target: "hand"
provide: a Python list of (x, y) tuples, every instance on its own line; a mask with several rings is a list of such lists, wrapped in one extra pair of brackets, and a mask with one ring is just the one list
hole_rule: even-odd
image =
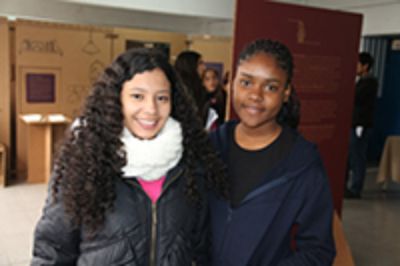
[(363, 131), (363, 127), (361, 126), (357, 126), (355, 129), (355, 133), (358, 138), (361, 138)]

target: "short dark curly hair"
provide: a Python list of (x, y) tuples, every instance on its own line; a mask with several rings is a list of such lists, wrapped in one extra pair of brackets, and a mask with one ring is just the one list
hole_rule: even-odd
[(186, 173), (185, 177), (187, 185), (186, 194), (190, 201), (200, 203), (201, 199), (195, 180), (195, 174), (198, 170), (199, 166), (203, 168), (207, 185), (223, 195), (227, 195), (227, 187), (225, 179), (225, 168), (214, 152), (208, 137), (194, 109), (194, 104), (179, 82), (173, 68), (166, 57), (154, 49), (133, 49), (125, 52), (116, 58), (104, 71), (98, 81), (94, 84), (90, 94), (87, 98), (82, 111), (78, 119), (83, 122), (69, 130), (62, 146), (55, 161), (53, 191), (53, 196), (57, 201), (60, 192), (67, 214), (69, 214), (74, 225), (78, 226), (83, 225), (94, 233), (101, 226), (104, 221), (106, 213), (113, 208), (113, 203), (116, 197), (115, 192), (115, 181), (122, 176), (122, 168), (126, 162), (125, 153), (121, 152), (122, 144), (120, 136), (124, 126), (122, 108), (120, 97), (123, 83), (137, 74), (156, 69), (161, 69), (167, 77), (171, 85), (171, 95), (172, 105), (171, 116), (181, 124), (183, 135), (183, 145), (184, 149), (182, 161)]
[(262, 53), (272, 56), (276, 61), (278, 65), (282, 70), (286, 72), (287, 78), (286, 87), (290, 85), (291, 87), (291, 93), (288, 101), (283, 104), (282, 108), (279, 113), (277, 119), (278, 123), (282, 125), (287, 125), (293, 128), (297, 128), (300, 121), (300, 102), (296, 92), (292, 83), (294, 68), (293, 58), (291, 52), (285, 45), (278, 41), (269, 39), (258, 39), (246, 45), (239, 55), (238, 65), (247, 60), (253, 56), (257, 54)]

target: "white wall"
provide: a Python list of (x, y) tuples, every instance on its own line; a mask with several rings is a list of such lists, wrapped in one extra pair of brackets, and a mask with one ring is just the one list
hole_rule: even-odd
[(59, 1), (104, 6), (116, 8), (121, 8), (133, 10), (138, 10), (150, 12), (156, 12), (170, 14), (180, 15), (184, 14), (188, 16), (205, 17), (224, 19), (232, 19), (234, 10), (234, 6), (235, 0), (162, 0), (112, 0), (114, 1), (106, 0), (57, 0)]
[(400, 34), (400, 0), (390, 0), (278, 0), (275, 2), (281, 2), (311, 6), (358, 13), (363, 15), (362, 36), (377, 35)]
[[(177, 0), (162, 0), (128, 1), (132, 3), (137, 2), (148, 2), (155, 6), (152, 10), (148, 6), (146, 11), (142, 11), (119, 8), (114, 8), (103, 6), (85, 5), (73, 3), (73, 0), (0, 0), (0, 16), (53, 21), (77, 24), (91, 24), (107, 26), (128, 27), (194, 34), (206, 34), (226, 36), (231, 36), (233, 32), (232, 25), (233, 7), (229, 8), (229, 3), (235, 0), (216, 0), (215, 3), (211, 0), (205, 0), (199, 1), (196, 5), (194, 0), (182, 0), (192, 5), (179, 5)], [(169, 9), (162, 13), (155, 13), (154, 11), (161, 9), (165, 6), (165, 2), (175, 2)], [(225, 12), (210, 11), (216, 6), (221, 11), (221, 2), (225, 5)], [(175, 6), (179, 14), (166, 14)], [(220, 18), (204, 17), (207, 12), (214, 16), (221, 16)], [(184, 12), (196, 13), (196, 16), (190, 16)], [(115, 3), (124, 1), (108, 0), (108, 2)], [(231, 16), (226, 15), (232, 11)], [(144, 6), (138, 6), (144, 10)]]
[(356, 8), (350, 10), (364, 15), (363, 19), (362, 36), (373, 35), (385, 35), (400, 34), (400, 2), (395, 4), (379, 6), (375, 6), (368, 8)]

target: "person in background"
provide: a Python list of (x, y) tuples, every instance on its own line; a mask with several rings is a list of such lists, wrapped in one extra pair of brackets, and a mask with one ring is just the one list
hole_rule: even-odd
[(220, 125), (224, 123), (225, 119), (226, 103), (226, 99), (227, 95), (219, 79), (219, 75), (218, 71), (212, 68), (207, 68), (203, 74), (203, 83), (207, 93), (210, 104), (210, 107), (217, 111), (218, 117), (217, 123)]
[(179, 54), (175, 62), (175, 68), (183, 84), (186, 88), (189, 93), (193, 98), (196, 104), (198, 117), (204, 125), (205, 129), (209, 130), (215, 127), (216, 122), (218, 118), (218, 114), (214, 109), (210, 107), (210, 104), (207, 98), (207, 93), (205, 89), (201, 78), (205, 69), (205, 65), (203, 60), (201, 54), (194, 51), (184, 51)]
[(191, 99), (178, 81), (173, 69), (165, 56), (152, 49), (127, 50), (115, 59), (104, 71), (86, 100), (82, 113), (68, 132), (64, 143), (56, 160), (45, 208), (35, 230), (32, 265), (94, 265), (98, 266), (121, 265), (154, 265), (185, 266), (194, 264), (208, 266), (209, 230), (207, 195), (207, 186), (218, 191), (226, 191), (222, 164), (214, 152), (208, 137), (196, 116)]
[(349, 172), (346, 176), (346, 182), (345, 197), (357, 199), (361, 198), (361, 193), (364, 185), (367, 163), (367, 156), (368, 142), (372, 132), (375, 104), (378, 87), (378, 81), (370, 72), (374, 62), (373, 56), (366, 52), (359, 53), (359, 60), (357, 64), (357, 79), (355, 93), (352, 126), (350, 137), (349, 158), (349, 170), (351, 171), (352, 175), (349, 186), (347, 187)]
[(240, 54), (233, 84), (233, 106), (240, 120), (227, 122), (209, 135), (216, 149), (227, 166), (228, 182), (230, 189), (229, 200), (225, 200), (217, 194), (210, 193), (211, 226), (212, 230), (212, 265), (237, 266), (249, 265), (257, 266), (315, 265), (322, 266), (332, 265), (335, 255), (335, 246), (332, 234), (333, 204), (328, 179), (320, 156), (315, 145), (304, 139), (296, 129), (300, 117), (299, 110), (300, 104), (292, 86), (293, 70), (293, 60), (290, 51), (281, 43), (273, 40), (261, 39), (248, 44)]

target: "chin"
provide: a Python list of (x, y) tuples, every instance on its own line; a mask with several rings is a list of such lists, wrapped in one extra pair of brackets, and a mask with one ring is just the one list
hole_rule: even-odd
[(150, 140), (155, 138), (157, 135), (155, 132), (154, 134), (141, 135), (143, 136), (142, 139)]
[(135, 137), (143, 140), (148, 140), (152, 139), (156, 137), (157, 133), (143, 132), (139, 132), (137, 133), (132, 133)]
[(261, 122), (241, 120), (241, 121), (246, 127), (251, 128), (255, 128), (259, 127), (263, 125), (263, 123)]

